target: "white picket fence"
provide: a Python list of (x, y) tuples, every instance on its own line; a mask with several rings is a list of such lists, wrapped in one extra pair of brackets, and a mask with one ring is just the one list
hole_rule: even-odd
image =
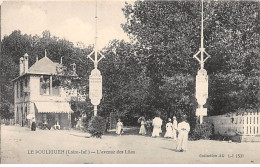
[(217, 134), (228, 136), (242, 135), (245, 136), (253, 136), (260, 135), (260, 113), (258, 112), (244, 112), (240, 114), (221, 115), (217, 116), (215, 116), (205, 117), (204, 121), (212, 122), (214, 125), (214, 133)]

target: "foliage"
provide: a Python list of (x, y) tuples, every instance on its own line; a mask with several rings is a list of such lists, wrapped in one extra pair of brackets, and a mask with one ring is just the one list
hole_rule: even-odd
[(106, 129), (106, 123), (105, 119), (100, 116), (93, 116), (90, 121), (88, 127), (89, 134), (90, 132), (93, 137), (101, 138), (101, 137), (105, 131)]
[(127, 4), (123, 10), (128, 22), (121, 26), (136, 42), (142, 50), (142, 58), (140, 55), (140, 62), (144, 65), (146, 70), (145, 72), (150, 81), (148, 88), (149, 92), (147, 98), (146, 105), (149, 106), (149, 110), (157, 110), (161, 111), (161, 118), (166, 119), (175, 115), (179, 117), (184, 114), (189, 115), (190, 112), (194, 112), (195, 101), (194, 100), (194, 82), (192, 78), (194, 77), (196, 69), (195, 61), (191, 59), (191, 55), (196, 52), (196, 38), (200, 31), (196, 31), (197, 29), (199, 18), (195, 17), (198, 13), (196, 9), (200, 5), (194, 1), (189, 3), (173, 1), (136, 1), (134, 5)]
[(78, 120), (83, 116), (83, 120), (82, 120), (84, 125), (82, 126), (84, 126), (84, 130), (87, 130), (88, 126), (88, 124), (91, 118), (93, 113), (92, 112), (92, 105), (88, 100), (86, 101), (82, 101), (72, 100), (70, 101), (71, 107), (71, 109), (75, 112), (71, 114), (72, 125), (74, 126), (76, 125)]
[[(198, 51), (200, 44), (200, 18), (201, 5), (199, 1), (156, 1), (148, 0), (146, 1), (137, 1), (133, 4), (126, 3), (125, 7), (123, 11), (127, 20), (122, 26), (124, 30), (139, 47), (138, 49), (142, 48), (143, 56), (139, 59), (146, 69), (145, 74), (150, 79), (148, 101), (149, 108), (156, 108), (162, 111), (162, 115), (186, 114), (195, 113), (196, 103), (194, 95), (194, 82), (189, 79), (194, 78), (198, 69), (197, 61), (191, 57)], [(204, 42), (207, 52), (211, 54), (211, 58), (206, 62), (205, 67), (208, 72), (209, 78), (209, 97), (206, 106), (210, 115), (214, 115), (226, 113), (231, 111), (235, 112), (239, 107), (246, 106), (246, 108), (259, 108), (259, 89), (257, 75), (260, 66), (258, 57), (259, 53), (258, 45), (259, 41), (259, 23), (258, 2), (246, 2), (238, 1), (234, 2), (215, 1), (204, 3)], [(189, 121), (195, 122), (195, 119)]]
[[(153, 118), (159, 109), (161, 117), (165, 119), (174, 115), (179, 119), (184, 114), (188, 115), (192, 133), (196, 123), (195, 109), (197, 105), (195, 94), (195, 77), (199, 67), (198, 63), (193, 57), (200, 47), (200, 18), (201, 5), (199, 1), (160, 1), (147, 0), (143, 1), (137, 1), (132, 4), (126, 4), (123, 10), (126, 20), (122, 27), (131, 39), (130, 43), (123, 41), (113, 40), (101, 51), (106, 57), (100, 61), (99, 66), (103, 79), (103, 98), (99, 106), (99, 115), (106, 117), (113, 111), (117, 116), (123, 118), (125, 122), (134, 125), (139, 117)], [(209, 115), (215, 115), (235, 112), (238, 108), (253, 109), (259, 108), (259, 85), (258, 76), (260, 64), (259, 59), (259, 23), (258, 2), (228, 1), (206, 1), (204, 5), (204, 42), (206, 50), (212, 57), (204, 64), (209, 76), (209, 96), (206, 105)], [(59, 62), (62, 56), (63, 64), (70, 70), (70, 63), (76, 63), (78, 77), (73, 79), (71, 83), (61, 81), (61, 84), (69, 88), (77, 88), (79, 92), (88, 95), (88, 79), (94, 64), (86, 57), (92, 50), (94, 46), (75, 45), (71, 42), (54, 36), (48, 31), (44, 31), (42, 36), (22, 34), (18, 29), (11, 34), (3, 38), (1, 51), (1, 95), (1, 113), (9, 117), (7, 108), (13, 103), (13, 87), (11, 80), (19, 75), (19, 58), (25, 54), (29, 53), (29, 67), (35, 62), (36, 56), (43, 58), (45, 48), (49, 58), (55, 62)], [(87, 101), (83, 103), (72, 102), (77, 112), (76, 118), (84, 113), (91, 118), (93, 107), (87, 96)]]
[(191, 133), (191, 137), (189, 137), (193, 140), (205, 139), (209, 139), (213, 136), (214, 132), (214, 128), (212, 123), (206, 122), (201, 123), (203, 124), (196, 124), (194, 129)]
[[(47, 52), (47, 57), (53, 61), (58, 63), (63, 59), (62, 63), (66, 68), (69, 72), (71, 63), (76, 63), (77, 67), (78, 78), (69, 78), (73, 81), (70, 83), (66, 82), (66, 78), (60, 77), (55, 77), (54, 84), (60, 85), (68, 88), (68, 90), (71, 88), (77, 88), (80, 93), (85, 94), (87, 93), (86, 87), (88, 86), (88, 76), (91, 70), (85, 67), (89, 67), (91, 62), (87, 60), (86, 56), (91, 50), (91, 46), (83, 48), (76, 45), (76, 46), (71, 42), (51, 35), (50, 31), (44, 31), (42, 37), (37, 35), (31, 36), (33, 35), (22, 34), (20, 30), (15, 30), (9, 35), (4, 37), (1, 42), (1, 55), (0, 60), (1, 64), (0, 68), (1, 72), (1, 116), (4, 118), (12, 118), (12, 113), (10, 116), (10, 110), (7, 110), (8, 106), (12, 105), (14, 100), (13, 93), (13, 84), (11, 80), (19, 76), (19, 60), (26, 52), (29, 56), (29, 67), (36, 62), (36, 56), (39, 59), (44, 58), (45, 48)], [(84, 110), (85, 113), (91, 110)], [(91, 105), (88, 102), (87, 105)]]
[(113, 40), (103, 51), (106, 58), (101, 61), (99, 66), (102, 73), (103, 79), (103, 100), (101, 101), (100, 114), (107, 117), (110, 112), (116, 112), (118, 117), (132, 116), (133, 117), (128, 119), (138, 118), (140, 114), (150, 112), (146, 108), (146, 104), (144, 103), (148, 95), (149, 78), (145, 74), (145, 70), (138, 59), (135, 45), (133, 45), (124, 41)]
[(258, 95), (259, 89), (258, 82), (259, 84), (258, 74), (260, 65), (259, 56), (259, 44), (259, 36), (260, 38), (259, 29), (259, 13), (257, 12), (259, 4), (258, 2), (243, 2), (214, 2), (209, 4), (210, 9), (214, 7), (215, 10), (208, 15), (212, 19), (208, 24), (207, 39), (208, 47), (213, 56), (209, 61), (207, 65), (208, 71), (210, 73), (209, 106), (211, 115), (224, 114), (228, 112), (235, 112), (239, 108), (249, 108), (247, 109), (259, 108), (259, 102)]
[(16, 74), (18, 73), (18, 69), (17, 67), (11, 58), (6, 54), (1, 53), (0, 58), (0, 82), (0, 88), (1, 92), (0, 93), (0, 102), (1, 100), (0, 107), (0, 114), (3, 119), (9, 119), (13, 118), (13, 113), (10, 109), (11, 105), (12, 107), (14, 97), (13, 96), (13, 85), (11, 82), (11, 80), (17, 76)]
[(14, 117), (14, 114), (12, 105), (11, 105), (7, 102), (1, 102), (0, 109), (0, 115), (2, 119), (10, 119)]

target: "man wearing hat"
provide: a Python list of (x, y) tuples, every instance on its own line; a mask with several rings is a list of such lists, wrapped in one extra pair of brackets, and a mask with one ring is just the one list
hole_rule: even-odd
[(190, 126), (188, 122), (187, 121), (187, 116), (185, 115), (183, 115), (182, 120), (183, 121), (178, 124), (178, 134), (179, 132), (178, 137), (177, 146), (177, 150), (181, 152), (186, 151), (187, 151), (187, 150), (188, 134), (190, 130)]

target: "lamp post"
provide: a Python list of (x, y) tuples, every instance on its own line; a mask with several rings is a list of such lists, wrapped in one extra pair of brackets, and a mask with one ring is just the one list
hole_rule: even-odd
[[(99, 105), (102, 98), (102, 76), (100, 72), (97, 67), (98, 67), (99, 60), (100, 61), (105, 57), (99, 50), (98, 52), (97, 43), (97, 5), (97, 0), (96, 2), (96, 6), (95, 23), (95, 39), (94, 50), (87, 56), (94, 64), (94, 68), (91, 72), (91, 74), (89, 78), (89, 97), (91, 100), (91, 102), (94, 106), (94, 116), (97, 116), (97, 105)], [(94, 55), (94, 59), (90, 56)], [(102, 57), (98, 58), (98, 56), (99, 55)]]
[[(203, 18), (203, 0), (202, 0), (202, 4), (201, 21), (201, 46), (199, 50), (193, 57), (194, 58), (200, 63), (200, 69), (197, 74), (196, 77), (196, 98), (198, 103), (198, 107), (196, 111), (196, 115), (200, 117), (200, 124), (204, 123), (203, 122), (203, 116), (206, 116), (207, 114), (207, 108), (203, 108), (203, 106), (206, 102), (208, 97), (208, 77), (207, 72), (204, 68), (204, 64), (207, 59), (211, 57), (210, 56), (205, 50), (204, 45)], [(204, 60), (204, 53), (205, 53), (207, 57)], [(200, 52), (200, 58), (196, 57), (199, 55)]]

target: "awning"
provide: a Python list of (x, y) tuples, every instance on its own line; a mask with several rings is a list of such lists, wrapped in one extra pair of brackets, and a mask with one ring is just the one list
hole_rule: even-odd
[(70, 107), (69, 103), (65, 102), (35, 102), (35, 105), (38, 111), (38, 113), (72, 113), (73, 111)]

